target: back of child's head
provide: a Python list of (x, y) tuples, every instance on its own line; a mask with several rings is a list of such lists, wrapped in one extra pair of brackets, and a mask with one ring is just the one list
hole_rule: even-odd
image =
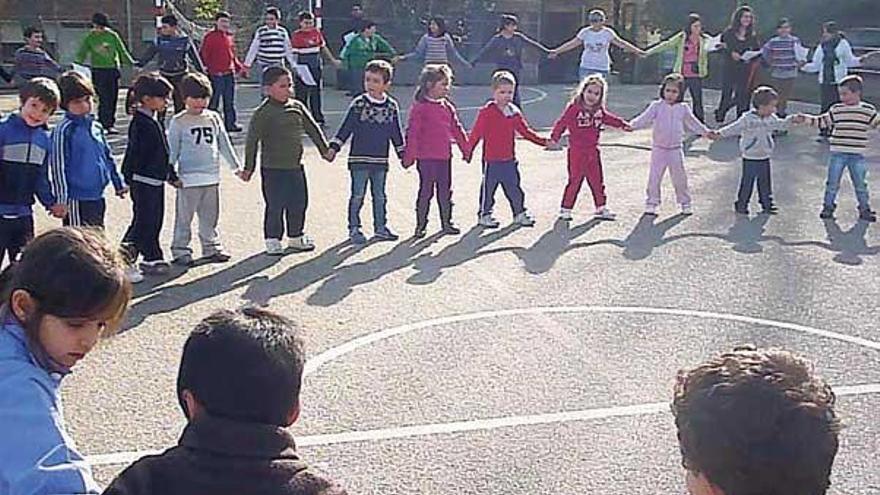
[(290, 320), (265, 310), (254, 308), (234, 310), (221, 310), (202, 320), (191, 333), (184, 346), (177, 383), (178, 398), (187, 414), (182, 391), (188, 390), (209, 415), (237, 421), (285, 426), (289, 424), (291, 412), (298, 406), (305, 356), (304, 345), (297, 328)]
[(167, 98), (173, 90), (171, 83), (157, 72), (150, 72), (142, 74), (135, 79), (131, 89), (131, 95), (135, 103), (140, 104), (145, 98), (152, 97), (158, 97)]
[(193, 72), (184, 76), (180, 83), (180, 92), (183, 98), (190, 98), (199, 99), (210, 98), (212, 95), (212, 85), (208, 77), (201, 73)]
[(659, 95), (661, 99), (665, 100), (664, 91), (667, 86), (672, 85), (677, 87), (679, 92), (678, 100), (675, 103), (680, 103), (684, 101), (685, 91), (685, 79), (681, 73), (671, 73), (665, 76), (660, 86)]
[(35, 313), (29, 316), (28, 321), (21, 322), (31, 338), (36, 338), (40, 322), (45, 314), (61, 318), (100, 318), (106, 322), (105, 336), (112, 334), (119, 328), (132, 295), (132, 288), (124, 273), (124, 263), (118, 251), (96, 230), (63, 227), (48, 231), (38, 236), (26, 246), (18, 262), (7, 267), (0, 279), (0, 296), (4, 308), (9, 307), (14, 293), (20, 290), (26, 291), (36, 303)]
[(500, 20), (499, 29), (504, 29), (510, 26), (518, 26), (518, 17), (513, 14), (502, 14)]
[(66, 110), (71, 101), (86, 97), (93, 97), (97, 94), (91, 81), (79, 72), (73, 71), (67, 71), (60, 76), (58, 80), (58, 85), (60, 89), (61, 99), (60, 107)]
[(500, 70), (493, 73), (491, 81), (491, 86), (493, 90), (494, 90), (503, 85), (509, 85), (516, 86), (517, 82), (515, 75), (512, 72), (504, 70)]
[(418, 86), (414, 98), (417, 101), (423, 101), (427, 98), (431, 88), (437, 83), (445, 80), (451, 83), (453, 75), (451, 68), (445, 64), (426, 64), (420, 74)]
[(106, 28), (110, 26), (109, 18), (106, 13), (101, 12), (97, 12), (92, 15), (91, 23), (95, 26)]
[(315, 17), (313, 13), (308, 11), (300, 11), (298, 15), (298, 20), (300, 21), (304, 21), (308, 20), (313, 21), (315, 20)]
[(770, 104), (779, 99), (779, 96), (777, 92), (774, 88), (767, 86), (760, 86), (753, 91), (752, 96), (752, 102), (753, 108), (757, 110), (759, 108)]
[(274, 66), (264, 70), (261, 76), (261, 86), (272, 86), (282, 78), (286, 76), (290, 79), (291, 73), (286, 67)]
[(750, 345), (716, 356), (692, 369), (679, 371), (672, 405), (684, 467), (695, 475), (700, 475), (726, 495), (754, 494), (769, 495), (823, 495), (828, 488), (831, 469), (838, 447), (839, 421), (834, 410), (835, 396), (831, 389), (802, 358), (783, 351), (759, 351)]
[(45, 77), (36, 77), (23, 84), (19, 90), (19, 100), (23, 106), (30, 98), (35, 98), (49, 108), (50, 112), (54, 111), (58, 107), (61, 97), (59, 88), (55, 81)]
[(386, 84), (392, 81), (394, 70), (392, 64), (387, 61), (379, 59), (371, 60), (365, 67), (365, 72), (379, 74), (383, 79)]
[(845, 88), (854, 93), (862, 94), (863, 90), (863, 79), (861, 76), (854, 74), (845, 77), (840, 81), (839, 86), (841, 88)]
[(589, 87), (595, 85), (601, 87), (601, 98), (598, 105), (604, 106), (607, 98), (607, 91), (608, 87), (606, 79), (600, 74), (591, 74), (584, 78), (578, 85), (572, 93), (570, 101), (570, 104), (578, 104), (585, 107), (588, 106), (584, 96)]

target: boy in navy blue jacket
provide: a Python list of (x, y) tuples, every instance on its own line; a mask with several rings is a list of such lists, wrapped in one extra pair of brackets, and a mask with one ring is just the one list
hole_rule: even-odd
[(50, 79), (38, 77), (24, 84), (19, 93), (21, 105), (20, 111), (0, 121), (0, 265), (7, 256), (10, 263), (16, 261), (21, 250), (34, 237), (34, 227), (32, 207), (35, 195), (54, 217), (63, 218), (66, 213), (66, 206), (57, 202), (49, 187), (47, 168), (50, 141), (46, 123), (57, 107), (60, 97), (57, 85)]
[(353, 138), (348, 160), (351, 177), (351, 191), (348, 216), (350, 240), (355, 244), (365, 244), (367, 239), (361, 231), (360, 213), (369, 181), (373, 203), (374, 236), (380, 240), (397, 240), (398, 236), (387, 226), (385, 185), (388, 170), (389, 142), (393, 144), (398, 157), (402, 159), (404, 148), (404, 139), (401, 129), (398, 103), (387, 94), (393, 74), (393, 68), (387, 61), (373, 60), (365, 68), (364, 82), (367, 92), (355, 98), (350, 105), (347, 115), (335, 138), (330, 141), (330, 149), (325, 157), (329, 161), (333, 161), (348, 137)]
[(111, 181), (118, 197), (124, 197), (128, 190), (119, 173), (104, 135), (103, 128), (91, 114), (95, 92), (91, 82), (79, 73), (70, 70), (59, 78), (61, 97), (61, 108), (66, 111), (65, 118), (52, 130), (52, 148), (49, 154), (49, 168), (52, 191), (58, 202), (67, 205), (68, 213), (62, 222), (66, 226), (85, 226), (104, 227), (106, 204), (103, 196), (105, 188)]

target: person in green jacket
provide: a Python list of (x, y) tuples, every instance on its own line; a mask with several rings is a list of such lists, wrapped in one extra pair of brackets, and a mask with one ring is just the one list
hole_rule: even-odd
[(645, 57), (665, 51), (674, 51), (677, 56), (672, 71), (684, 75), (686, 89), (690, 92), (693, 102), (693, 110), (695, 115), (701, 122), (705, 122), (703, 103), (703, 81), (708, 75), (708, 53), (715, 48), (709, 36), (703, 33), (701, 18), (697, 13), (691, 13), (683, 30), (664, 41), (646, 50)]
[(342, 57), (345, 67), (351, 75), (352, 96), (356, 96), (364, 92), (364, 70), (368, 62), (376, 58), (389, 59), (396, 62), (398, 58), (395, 50), (382, 36), (377, 33), (377, 26), (375, 22), (369, 21), (362, 21), (359, 34), (351, 39), (345, 47)]
[(99, 12), (92, 15), (92, 29), (82, 41), (75, 58), (77, 64), (85, 64), (89, 59), (91, 68), (92, 78), (99, 100), (98, 119), (108, 134), (118, 134), (115, 125), (116, 109), (118, 98), (120, 73), (119, 69), (121, 64), (134, 65), (135, 62), (119, 35), (109, 27), (109, 19), (106, 14)]

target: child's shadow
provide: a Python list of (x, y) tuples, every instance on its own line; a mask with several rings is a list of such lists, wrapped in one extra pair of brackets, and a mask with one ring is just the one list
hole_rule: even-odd
[(519, 228), (515, 223), (506, 227), (493, 231), (489, 234), (480, 236), (486, 229), (479, 226), (473, 227), (456, 242), (447, 246), (435, 255), (427, 254), (416, 259), (413, 264), (417, 272), (407, 279), (407, 283), (418, 285), (426, 285), (435, 282), (441, 275), (444, 269), (460, 265), (484, 255), (502, 251), (512, 250), (516, 248), (501, 248), (493, 250), (479, 251), (484, 247), (509, 235)]
[(864, 261), (862, 256), (873, 256), (880, 253), (880, 246), (869, 246), (865, 238), (870, 223), (860, 220), (851, 228), (847, 231), (842, 230), (836, 219), (823, 219), (828, 242), (807, 241), (789, 242), (784, 243), (785, 245), (796, 246), (813, 245), (837, 253), (832, 260), (838, 263), (853, 266), (861, 265)]
[(623, 242), (623, 256), (628, 259), (634, 261), (646, 259), (651, 255), (654, 249), (670, 241), (669, 239), (664, 239), (667, 232), (686, 219), (686, 215), (679, 214), (668, 218), (660, 222), (655, 224), (656, 215), (650, 215), (646, 214), (641, 217), (634, 228)]
[(737, 215), (735, 222), (730, 228), (726, 237), (733, 244), (732, 249), (737, 252), (745, 254), (753, 254), (763, 252), (763, 247), (760, 242), (767, 240), (764, 234), (765, 228), (770, 216), (762, 214), (750, 218), (745, 215)]
[(328, 307), (339, 302), (352, 293), (355, 286), (363, 285), (406, 267), (413, 263), (413, 258), (441, 237), (439, 233), (416, 242), (414, 238), (407, 239), (401, 242), (391, 250), (379, 256), (369, 260), (345, 266), (335, 271), (331, 277), (326, 279), (322, 284), (307, 300), (307, 304)]
[(548, 272), (565, 253), (575, 247), (571, 241), (586, 233), (601, 223), (599, 219), (591, 219), (585, 223), (570, 228), (570, 222), (558, 219), (554, 224), (552, 229), (545, 232), (530, 248), (519, 248), (514, 251), (524, 264), (525, 270), (531, 274), (539, 274)]

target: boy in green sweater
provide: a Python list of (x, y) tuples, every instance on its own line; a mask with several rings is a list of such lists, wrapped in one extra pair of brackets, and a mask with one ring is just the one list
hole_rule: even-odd
[(258, 148), (260, 153), (262, 192), (265, 200), (264, 233), (267, 254), (277, 256), (285, 254), (281, 241), (286, 220), (290, 249), (299, 252), (315, 250), (314, 244), (303, 232), (308, 201), (308, 192), (305, 172), (301, 160), (303, 152), (302, 136), (304, 130), (324, 157), (330, 147), (322, 131), (306, 107), (291, 94), (292, 80), (291, 73), (284, 67), (270, 67), (263, 73), (262, 83), (266, 97), (253, 114), (247, 133), (245, 155), (245, 168), (240, 177), (247, 182), (255, 171)]
[(351, 86), (354, 97), (366, 91), (363, 86), (365, 67), (369, 61), (379, 58), (384, 58), (397, 61), (396, 51), (377, 31), (376, 23), (371, 21), (364, 21), (360, 26), (360, 33), (349, 41), (344, 48), (341, 54), (345, 67), (351, 75)]
[(75, 58), (76, 63), (82, 65), (89, 59), (91, 68), (92, 78), (99, 100), (98, 119), (108, 134), (117, 134), (115, 127), (115, 116), (118, 97), (120, 74), (119, 70), (121, 63), (134, 66), (135, 62), (118, 34), (109, 27), (109, 19), (106, 14), (98, 12), (92, 16), (92, 29), (82, 41)]

